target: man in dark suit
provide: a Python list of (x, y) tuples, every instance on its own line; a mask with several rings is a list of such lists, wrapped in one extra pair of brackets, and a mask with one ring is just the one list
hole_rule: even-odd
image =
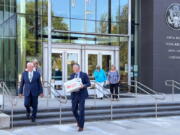
[[(85, 73), (80, 71), (80, 65), (78, 64), (74, 64), (73, 67), (73, 72), (74, 72), (70, 77), (71, 79), (76, 78), (81, 78), (82, 82), (82, 85), (79, 91), (77, 92), (73, 92), (71, 93), (72, 105), (72, 111), (75, 118), (77, 122), (77, 126), (79, 127), (78, 131), (83, 131), (84, 125), (85, 105), (85, 99), (88, 98), (88, 94), (87, 87), (89, 87), (91, 85), (90, 82), (88, 75)], [(78, 111), (79, 109), (79, 113)]]
[(29, 63), (31, 62), (27, 63), (27, 69), (26, 71), (22, 73), (21, 83), (20, 84), (19, 95), (21, 98), (23, 94), (24, 96), (24, 104), (26, 108), (26, 115), (29, 120), (31, 111), (30, 107), (32, 107), (32, 117), (31, 115), (32, 122), (35, 122), (36, 118), (37, 111), (38, 105), (38, 96), (41, 95), (39, 96), (43, 97), (43, 89), (42, 87), (40, 74), (36, 71), (33, 71), (34, 65), (33, 67), (33, 63)]

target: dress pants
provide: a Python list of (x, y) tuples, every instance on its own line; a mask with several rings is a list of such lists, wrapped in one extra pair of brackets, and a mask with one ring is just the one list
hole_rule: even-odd
[(84, 127), (85, 115), (84, 117), (85, 113), (85, 98), (81, 98), (79, 95), (75, 95), (72, 100), (72, 111), (75, 118), (80, 128), (84, 128)]
[(99, 84), (96, 84), (97, 91), (96, 89), (97, 98), (103, 98), (104, 96), (103, 91), (104, 87), (103, 89), (104, 82), (96, 82)]
[(36, 118), (38, 103), (38, 96), (33, 96), (30, 92), (30, 95), (29, 96), (25, 96), (24, 104), (26, 108), (26, 112), (29, 113), (31, 112), (31, 111), (30, 107), (32, 107), (33, 110), (32, 111), (32, 118)]
[(110, 89), (111, 93), (113, 96), (112, 97), (117, 99), (118, 97), (118, 92), (119, 94), (118, 89), (118, 83), (116, 84), (110, 84)]

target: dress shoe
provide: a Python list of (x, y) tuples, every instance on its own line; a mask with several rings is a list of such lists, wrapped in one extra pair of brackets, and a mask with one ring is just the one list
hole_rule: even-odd
[(78, 132), (82, 132), (83, 130), (83, 128), (79, 128), (78, 131)]
[(26, 118), (29, 119), (30, 119), (30, 113), (26, 113)]
[(32, 117), (32, 122), (36, 122), (36, 118)]

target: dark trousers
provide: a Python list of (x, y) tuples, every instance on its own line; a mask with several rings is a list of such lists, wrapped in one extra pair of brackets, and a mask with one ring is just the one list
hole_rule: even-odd
[(72, 101), (72, 111), (75, 118), (80, 128), (84, 128), (84, 127), (85, 115), (84, 117), (85, 113), (85, 99), (83, 98), (81, 98), (77, 96), (73, 98)]
[(26, 107), (26, 111), (27, 113), (31, 113), (31, 111), (30, 107), (32, 107), (33, 111), (32, 109), (32, 117), (35, 118), (36, 118), (38, 103), (38, 96), (33, 96), (30, 92), (30, 95), (29, 96), (25, 96), (24, 105)]
[(118, 97), (118, 92), (119, 94), (118, 89), (118, 83), (116, 84), (110, 84), (110, 89), (112, 96), (112, 97), (117, 99)]

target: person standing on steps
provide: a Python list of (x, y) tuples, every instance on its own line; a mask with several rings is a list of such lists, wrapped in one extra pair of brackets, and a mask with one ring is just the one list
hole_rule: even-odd
[(96, 81), (96, 85), (97, 91), (96, 89), (97, 98), (102, 99), (103, 99), (104, 96), (103, 91), (103, 86), (106, 82), (107, 79), (105, 71), (103, 69), (102, 70), (98, 64), (96, 67), (96, 71), (95, 69), (93, 76), (94, 74), (95, 83)]
[(85, 115), (84, 117), (85, 113), (85, 99), (89, 98), (88, 97), (88, 93), (87, 88), (88, 87), (91, 85), (88, 75), (80, 70), (80, 65), (78, 64), (74, 64), (73, 67), (73, 72), (75, 73), (71, 74), (70, 79), (79, 78), (81, 78), (82, 82), (82, 85), (78, 92), (73, 92), (71, 93), (72, 105), (72, 111), (75, 118), (77, 122), (77, 126), (79, 127), (78, 131), (80, 132), (83, 131), (84, 127)]
[(41, 82), (41, 77), (39, 72), (35, 71), (33, 71), (34, 66), (33, 63), (29, 62), (27, 64), (27, 70), (22, 73), (22, 76), (20, 86), (19, 93), (19, 97), (22, 97), (24, 94), (24, 105), (26, 109), (26, 116), (29, 120), (30, 119), (31, 109), (30, 107), (32, 107), (32, 113), (31, 118), (32, 122), (35, 122), (36, 120), (36, 116), (38, 108), (38, 96), (44, 97), (43, 96), (43, 90)]
[(116, 67), (113, 65), (112, 64), (111, 69), (108, 74), (108, 82), (110, 85), (110, 89), (112, 97), (112, 100), (118, 100), (118, 99), (119, 95), (118, 97), (119, 91), (118, 90), (120, 78), (120, 76), (117, 70), (116, 71)]

